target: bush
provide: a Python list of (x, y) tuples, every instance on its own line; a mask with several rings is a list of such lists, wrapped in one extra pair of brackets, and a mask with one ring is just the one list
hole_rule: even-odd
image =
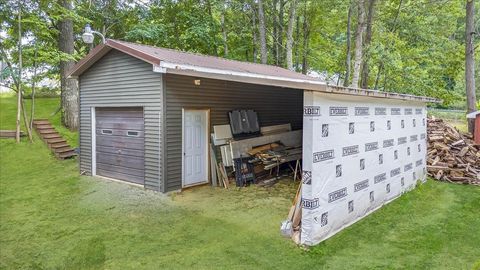
[[(60, 92), (59, 90), (54, 88), (55, 89), (44, 87), (40, 87), (42, 88), (37, 88), (35, 92), (35, 98), (55, 98), (60, 97)], [(32, 98), (31, 89), (28, 89), (28, 90), (24, 92), (28, 93), (24, 95), (25, 100), (26, 99), (30, 99)]]

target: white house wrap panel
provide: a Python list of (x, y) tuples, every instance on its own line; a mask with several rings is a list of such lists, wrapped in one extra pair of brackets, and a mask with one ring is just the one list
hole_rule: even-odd
[(303, 167), (301, 244), (315, 245), (331, 236), (407, 191), (415, 187), (417, 180), (426, 181), (426, 112), (424, 103), (418, 102), (320, 93), (311, 91), (304, 91)]

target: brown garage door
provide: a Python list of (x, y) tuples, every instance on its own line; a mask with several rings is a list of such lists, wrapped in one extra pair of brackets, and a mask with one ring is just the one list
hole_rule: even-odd
[(96, 174), (98, 175), (140, 184), (144, 184), (144, 120), (142, 108), (96, 108)]

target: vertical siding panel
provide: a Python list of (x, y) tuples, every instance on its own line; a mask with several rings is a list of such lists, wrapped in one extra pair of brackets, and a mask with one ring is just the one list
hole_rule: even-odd
[(92, 175), (91, 145), (92, 141), (91, 126), (91, 107), (143, 107), (145, 123), (145, 188), (160, 191), (162, 187), (161, 148), (162, 143), (160, 133), (162, 117), (162, 75), (152, 71), (152, 65), (115, 50), (112, 50), (78, 78), (80, 82), (80, 171), (88, 175)]
[(181, 189), (181, 178), (182, 166), (181, 162), (182, 136), (182, 108), (201, 108), (210, 109), (210, 117), (211, 125), (229, 124), (228, 112), (235, 109), (255, 109), (258, 113), (260, 126), (291, 123), (293, 129), (301, 129), (303, 124), (303, 90), (266, 86), (201, 78), (201, 86), (194, 85), (194, 77), (166, 74), (164, 78), (165, 104), (165, 153), (166, 157), (165, 164), (165, 191)]

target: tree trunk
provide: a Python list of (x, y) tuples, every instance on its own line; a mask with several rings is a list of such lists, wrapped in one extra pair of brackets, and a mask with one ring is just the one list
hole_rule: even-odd
[(359, 88), (359, 82), (360, 72), (363, 55), (363, 34), (365, 31), (365, 6), (364, 4), (365, 0), (358, 0), (357, 2), (358, 14), (357, 27), (355, 35), (354, 65), (352, 80), (350, 87)]
[(266, 34), (266, 28), (265, 19), (262, 0), (258, 0), (258, 8), (259, 24), (260, 44), (261, 63), (263, 64), (267, 64), (268, 57), (267, 53)]
[(21, 133), (20, 126), (21, 117), (22, 103), (22, 93), (21, 84), (22, 78), (21, 80), (22, 72), (22, 44), (21, 23), (21, 4), (22, 6), (21, 0), (19, 0), (18, 3), (18, 48), (19, 66), (18, 73), (17, 94), (17, 106), (16, 127), (16, 131), (15, 135), (16, 141), (18, 144), (20, 141), (20, 131)]
[(284, 49), (283, 40), (284, 19), (284, 12), (285, 2), (284, 0), (280, 0), (279, 3), (278, 22), (278, 31), (277, 33), (279, 49), (278, 50), (278, 59), (279, 57), (278, 64), (279, 66), (283, 66)]
[(294, 47), (295, 61), (295, 65), (298, 69), (299, 63), (299, 55), (298, 51), (299, 47), (298, 41), (300, 40), (300, 18), (298, 15), (296, 18), (296, 29), (295, 40), (297, 41), (297, 45), (295, 46)]
[(369, 88), (368, 87), (369, 69), (368, 63), (370, 56), (370, 45), (372, 37), (372, 32), (374, 12), (375, 8), (374, 8), (376, 0), (369, 0), (366, 26), (366, 30), (364, 46), (366, 53), (365, 53), (362, 65), (361, 72), (361, 87), (365, 89)]
[(343, 85), (346, 87), (349, 85), (350, 74), (351, 64), (351, 18), (353, 10), (353, 1), (351, 1), (348, 11), (347, 18), (346, 45), (346, 63), (345, 61), (346, 68), (345, 77)]
[(222, 34), (224, 49), (224, 57), (227, 57), (228, 55), (228, 49), (227, 36), (227, 32), (225, 22), (226, 4), (226, 2), (223, 3), (221, 18), (221, 22)]
[(253, 42), (252, 46), (253, 48), (253, 62), (256, 63), (257, 61), (257, 44), (258, 40), (257, 36), (257, 32), (256, 13), (255, 9), (252, 5), (252, 38)]
[(31, 102), (30, 121), (29, 126), (31, 131), (33, 128), (33, 123), (35, 111), (35, 93), (37, 70), (37, 57), (38, 51), (36, 43), (35, 45), (34, 57), (33, 62), (33, 68), (32, 87)]
[(24, 125), (26, 129), (28, 137), (30, 142), (33, 142), (33, 138), (31, 130), (29, 124), (29, 122), (26, 110), (27, 110), (25, 104), (23, 97), (22, 96), (21, 104), (21, 108), (23, 115)]
[[(215, 21), (212, 11), (211, 4), (210, 0), (207, 0), (206, 3), (206, 5), (207, 11), (211, 20), (211, 22)], [(218, 56), (218, 47), (216, 42), (214, 41), (212, 45), (213, 49), (213, 54), (216, 56)], [(213, 23), (212, 22), (211, 29), (214, 29)], [(105, 28), (105, 24), (104, 27), (104, 36), (106, 33)], [(211, 34), (213, 35), (217, 34), (212, 31)], [(215, 38), (212, 39), (215, 40)]]
[[(475, 75), (474, 41), (475, 30), (474, 15), (475, 15), (474, 8), (475, 4), (473, 0), (467, 0), (466, 7), (466, 34), (465, 55), (466, 59), (465, 64), (465, 76), (466, 86), (467, 108), (468, 113), (476, 111), (476, 104), (475, 81)], [(474, 132), (475, 119), (468, 119), (468, 131), (472, 133)]]
[(286, 54), (287, 67), (288, 69), (293, 71), (294, 70), (293, 63), (293, 55), (292, 51), (293, 43), (293, 27), (295, 18), (296, 8), (296, 0), (292, 0), (290, 4), (289, 17), (287, 32)]
[[(74, 66), (74, 61), (70, 59), (60, 61), (61, 100), (62, 112), (62, 121), (65, 126), (71, 130), (78, 130), (78, 121), (79, 123), (78, 115), (79, 111), (78, 96), (78, 85), (76, 79), (67, 78), (67, 72)], [(74, 50), (74, 46), (73, 23), (71, 18), (65, 17), (58, 22), (59, 32), (59, 39), (58, 46), (60, 51), (73, 56)], [(72, 5), (71, 0), (59, 0), (59, 5), (68, 10), (72, 10)]]
[(272, 50), (274, 58), (274, 62), (278, 67), (279, 61), (279, 53), (278, 34), (279, 27), (278, 22), (278, 16), (276, 15), (277, 11), (277, 7), (278, 5), (277, 0), (273, 0), (272, 3), (273, 21), (273, 33), (272, 35), (274, 43), (273, 42)]
[(305, 1), (304, 15), (303, 26), (303, 48), (302, 67), (302, 72), (303, 74), (307, 74), (308, 70), (308, 61), (309, 41), (309, 36), (310, 32), (309, 28), (309, 24), (307, 16), (307, 2)]

